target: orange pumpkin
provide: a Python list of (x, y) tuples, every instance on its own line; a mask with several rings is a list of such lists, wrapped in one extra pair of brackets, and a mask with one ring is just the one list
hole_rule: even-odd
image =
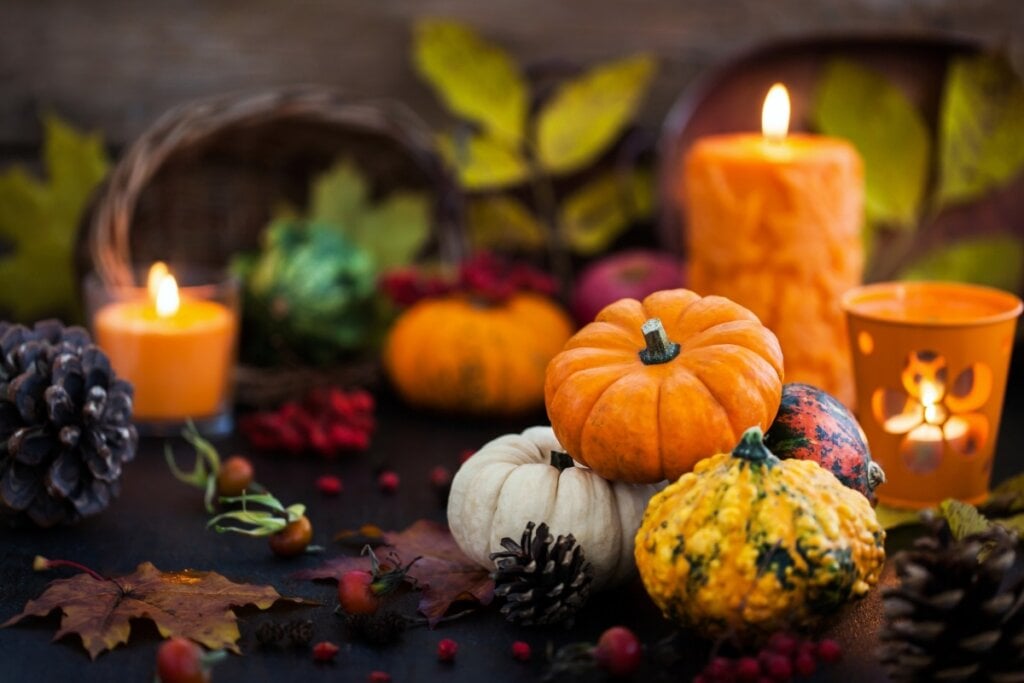
[(555, 303), (540, 295), (525, 292), (512, 295), (503, 303), (485, 303), (461, 294), (420, 301), (401, 315), (390, 332), (384, 351), (384, 365), (399, 393), (412, 404), (442, 410), (478, 414), (514, 414), (537, 407), (542, 403), (546, 365), (562, 347), (574, 329), (567, 315)]
[(636, 482), (674, 480), (691, 469), (701, 459), (730, 449), (747, 428), (757, 425), (764, 431), (772, 422), (780, 404), (783, 379), (783, 358), (777, 338), (748, 309), (719, 296), (701, 297), (690, 290), (678, 289), (657, 292), (640, 301), (625, 298), (604, 308), (594, 321), (575, 334), (548, 366), (545, 387), (546, 409), (556, 436), (571, 455), (606, 479)]

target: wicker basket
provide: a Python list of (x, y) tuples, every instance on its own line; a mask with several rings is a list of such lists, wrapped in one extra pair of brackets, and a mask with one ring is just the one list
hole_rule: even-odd
[[(414, 113), (396, 102), (357, 100), (333, 90), (314, 86), (217, 97), (189, 103), (168, 112), (130, 146), (97, 196), (79, 239), (79, 270), (96, 272), (107, 284), (131, 284), (134, 267), (160, 259), (172, 266), (223, 268), (236, 252), (257, 248), (259, 235), (279, 202), (304, 205), (310, 181), (339, 157), (352, 158), (378, 193), (400, 188), (428, 190), (435, 199), (433, 234), (425, 251), (449, 263), (460, 259), (465, 248), (461, 223), (461, 194), (434, 150), (432, 132)], [(271, 368), (239, 367), (235, 397), (242, 404), (268, 406), (322, 384), (367, 384), (375, 379), (377, 359), (362, 358), (334, 368), (279, 367)]]

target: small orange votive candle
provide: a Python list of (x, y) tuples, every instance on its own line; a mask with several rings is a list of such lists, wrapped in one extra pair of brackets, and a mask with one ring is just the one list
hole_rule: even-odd
[(238, 330), (237, 284), (232, 281), (211, 285), (178, 288), (176, 280), (159, 261), (150, 270), (146, 288), (123, 288), (108, 290), (107, 301), (95, 306), (92, 323), (97, 343), (107, 354), (116, 372), (134, 385), (134, 416), (141, 422), (178, 422), (190, 418), (200, 423), (229, 418), (232, 376)]
[(842, 299), (847, 314), (857, 390), (858, 416), (873, 456), (886, 472), (887, 482), (875, 491), (881, 503), (910, 508), (930, 507), (949, 497), (976, 504), (987, 497), (1017, 319), (1022, 310), (1022, 301), (1011, 293), (981, 286), (940, 282), (893, 282), (865, 286), (848, 292)]
[(861, 284), (864, 256), (861, 238), (864, 192), (862, 161), (853, 146), (840, 139), (804, 134), (788, 134), (789, 101), (783, 86), (777, 85), (767, 94), (762, 113), (762, 133), (741, 133), (703, 137), (694, 144), (686, 155), (680, 192), (686, 211), (686, 240), (690, 287), (703, 295), (723, 295), (752, 310), (777, 336), (784, 354), (786, 381), (817, 385), (852, 407), (854, 394), (841, 296), (846, 290)]

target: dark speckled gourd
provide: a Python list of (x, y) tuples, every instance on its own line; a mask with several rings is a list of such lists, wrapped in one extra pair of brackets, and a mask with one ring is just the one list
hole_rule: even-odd
[(860, 492), (874, 502), (874, 489), (886, 480), (882, 468), (872, 460), (862, 429), (853, 414), (833, 396), (814, 386), (798, 383), (790, 383), (783, 386), (781, 405), (775, 419), (765, 435), (765, 444), (773, 454), (782, 459), (812, 460), (827, 469), (845, 485)]
[(841, 484), (831, 473), (811, 461), (778, 459), (764, 446), (761, 429), (748, 429), (732, 453), (717, 454), (698, 463), (694, 470), (652, 497), (635, 540), (635, 558), (646, 590), (666, 616), (709, 637), (731, 634), (747, 641), (780, 629), (810, 625), (851, 599), (862, 597), (877, 583), (884, 561), (884, 533), (867, 499)]

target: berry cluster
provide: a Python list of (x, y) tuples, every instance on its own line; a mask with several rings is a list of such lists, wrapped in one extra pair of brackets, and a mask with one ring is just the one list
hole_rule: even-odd
[(380, 288), (397, 306), (410, 306), (423, 299), (442, 296), (454, 293), (462, 293), (480, 300), (496, 303), (504, 301), (517, 292), (532, 291), (548, 295), (554, 294), (557, 290), (557, 284), (551, 276), (525, 264), (512, 264), (488, 253), (481, 253), (462, 263), (455, 278), (447, 278), (435, 271), (424, 271), (411, 267), (390, 271), (381, 278)]
[(786, 632), (781, 632), (773, 635), (761, 650), (755, 655), (747, 655), (733, 658), (721, 656), (713, 657), (702, 672), (693, 679), (693, 683), (739, 683), (786, 682), (813, 675), (820, 663), (832, 664), (842, 658), (841, 646), (835, 640), (825, 639), (817, 642)]
[(265, 450), (281, 450), (296, 454), (306, 451), (313, 451), (325, 457), (335, 457), (344, 451), (366, 449), (375, 426), (374, 412), (375, 404), (372, 394), (360, 389), (345, 392), (337, 388), (312, 390), (302, 402), (289, 401), (275, 411), (257, 412), (241, 418), (238, 426), (254, 447)]

